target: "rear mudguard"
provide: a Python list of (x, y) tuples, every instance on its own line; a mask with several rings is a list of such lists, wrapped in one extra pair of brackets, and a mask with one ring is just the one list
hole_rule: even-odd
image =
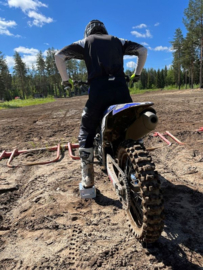
[(138, 140), (148, 133), (152, 131), (156, 126), (158, 122), (158, 119), (156, 115), (156, 111), (151, 107), (154, 104), (151, 102), (141, 102), (139, 103), (131, 103), (115, 105), (110, 106), (107, 110), (102, 120), (101, 131), (103, 155), (103, 166), (105, 166), (105, 147), (109, 147), (109, 144), (118, 139), (122, 135), (125, 140), (130, 139), (134, 140)]

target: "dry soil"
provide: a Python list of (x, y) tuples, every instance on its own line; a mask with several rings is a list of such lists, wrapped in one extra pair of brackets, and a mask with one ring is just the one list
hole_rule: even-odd
[[(138, 241), (130, 231), (126, 215), (119, 201), (107, 176), (98, 165), (95, 165), (95, 184), (98, 191), (97, 198), (90, 200), (82, 200), (79, 195), (78, 185), (80, 181), (80, 161), (71, 159), (68, 152), (64, 149), (61, 154), (59, 161), (45, 165), (25, 166), (26, 162), (51, 160), (55, 158), (57, 152), (39, 151), (22, 154), (12, 160), (13, 169), (6, 166), (8, 159), (1, 159), (0, 164), (0, 269), (128, 269), (189, 269), (203, 269), (203, 140), (203, 132), (197, 130), (203, 126), (203, 89), (178, 91), (162, 91), (133, 96), (133, 101), (152, 101), (159, 117), (159, 123), (156, 130), (162, 134), (169, 131), (181, 141), (183, 145), (177, 143), (168, 136), (165, 137), (173, 143), (169, 147), (165, 142), (151, 133), (144, 137), (144, 141), (147, 148), (157, 147), (151, 154), (160, 178), (165, 204), (165, 223), (164, 230), (159, 240), (152, 245), (144, 245)], [(56, 146), (59, 143), (66, 146), (68, 142), (76, 143), (78, 134), (82, 110), (85, 104), (87, 96), (59, 99), (52, 103), (28, 107), (0, 110), (0, 153), (4, 150), (8, 151)]]

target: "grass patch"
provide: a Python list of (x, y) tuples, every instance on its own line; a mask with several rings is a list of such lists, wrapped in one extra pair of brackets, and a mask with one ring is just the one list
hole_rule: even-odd
[[(165, 87), (161, 89), (162, 88), (150, 89), (143, 89), (141, 90), (137, 88), (129, 88), (130, 90), (130, 94), (142, 94), (148, 92), (146, 93), (150, 93), (160, 91), (175, 90), (179, 90), (177, 87), (173, 86), (168, 86), (170, 87)], [(187, 89), (183, 87), (183, 88), (180, 90)]]
[(0, 109), (6, 109), (19, 108), (23, 107), (36, 105), (48, 103), (53, 102), (56, 100), (52, 97), (50, 97), (48, 98), (31, 99), (20, 100), (20, 99), (8, 101), (1, 103), (0, 104)]
[(160, 89), (141, 89), (143, 90), (133, 88), (129, 88), (130, 90), (130, 94), (142, 94), (147, 92), (151, 92), (160, 91)]
[[(191, 89), (189, 85), (188, 84), (186, 88), (186, 85), (181, 85), (180, 90), (178, 90), (180, 89), (176, 87), (178, 86), (172, 85), (170, 86), (165, 86), (165, 87), (161, 89), (162, 88), (152, 89), (143, 89), (141, 90), (137, 88), (129, 88), (130, 92), (130, 94), (142, 94), (148, 92), (154, 92), (162, 90), (164, 91), (171, 90), (176, 90), (178, 91), (187, 89)], [(199, 88), (198, 87), (198, 85), (193, 85), (193, 89)]]

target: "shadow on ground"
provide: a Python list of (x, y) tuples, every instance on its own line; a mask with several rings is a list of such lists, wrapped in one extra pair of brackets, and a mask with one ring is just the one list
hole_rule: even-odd
[[(202, 261), (203, 251), (203, 238), (202, 234), (203, 214), (203, 194), (184, 185), (174, 185), (166, 179), (161, 176), (160, 177), (163, 183), (163, 188), (162, 186), (165, 204), (165, 226), (161, 238), (155, 243), (146, 247), (150, 254), (154, 255), (158, 261), (163, 262), (167, 266), (172, 267), (172, 269), (182, 269), (186, 270), (199, 269), (203, 269)], [(198, 265), (192, 261), (199, 262), (199, 265)], [(188, 254), (189, 249), (191, 251), (189, 257)]]

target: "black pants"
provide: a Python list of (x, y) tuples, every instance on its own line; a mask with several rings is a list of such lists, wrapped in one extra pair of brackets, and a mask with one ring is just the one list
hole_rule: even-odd
[(81, 123), (80, 128), (79, 136), (78, 138), (80, 147), (87, 148), (93, 147), (93, 141), (95, 136), (96, 130), (100, 122), (103, 117), (104, 111), (110, 106), (116, 104), (128, 103), (132, 102), (127, 85), (126, 86), (125, 78), (121, 77), (116, 77), (115, 79), (111, 78), (105, 78), (99, 79), (92, 81), (90, 85), (90, 89), (89, 98), (83, 110)]

